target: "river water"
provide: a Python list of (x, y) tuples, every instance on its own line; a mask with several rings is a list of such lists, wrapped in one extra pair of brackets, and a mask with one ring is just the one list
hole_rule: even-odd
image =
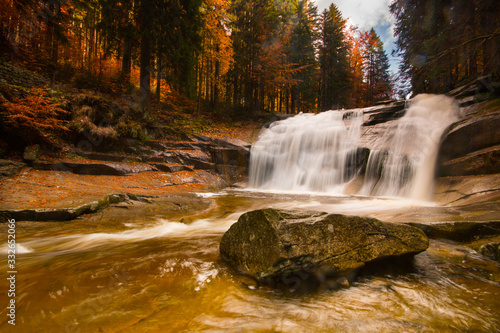
[[(244, 212), (265, 207), (313, 210), (375, 217), (387, 222), (424, 222), (498, 219), (498, 204), (472, 207), (441, 207), (425, 201), (432, 192), (433, 169), (441, 132), (456, 119), (457, 103), (448, 97), (424, 95), (414, 100), (403, 118), (384, 131), (387, 135), (375, 136), (368, 160), (365, 177), (359, 177), (359, 160), (364, 151), (362, 124), (366, 117), (363, 110), (304, 115), (272, 124), (252, 147), (249, 186), (258, 190), (227, 191), (186, 195), (182, 197), (156, 199), (149, 203), (132, 202), (66, 223), (17, 222), (16, 231), (17, 252), (16, 263), (16, 330), (22, 332), (285, 332), (500, 332), (500, 270), (498, 262), (491, 261), (460, 244), (441, 240), (432, 240), (428, 249), (403, 266), (373, 266), (368, 270), (362, 270), (350, 286), (332, 290), (324, 286), (307, 286), (307, 281), (296, 278), (290, 289), (270, 289), (238, 274), (219, 259), (219, 243), (224, 233)], [(0, 312), (0, 331), (13, 331), (7, 322), (5, 305)], [(0, 269), (7, 273), (7, 244), (4, 242)], [(347, 196), (342, 193), (393, 196), (403, 196), (410, 199), (363, 196)], [(8, 290), (7, 281), (2, 279), (1, 290)], [(4, 222), (0, 227), (7, 235), (7, 226)]]
[[(244, 211), (265, 207), (318, 210), (377, 217), (383, 220), (394, 220), (406, 215), (408, 221), (457, 219), (457, 211), (426, 203), (392, 199), (345, 196), (331, 197), (306, 194), (274, 194), (262, 192), (235, 191), (188, 195), (180, 205), (174, 202), (134, 203), (125, 209), (116, 207), (66, 223), (44, 222), (18, 222), (16, 229), (18, 243), (16, 293), (16, 329), (7, 324), (5, 305), (1, 309), (0, 331), (5, 332), (221, 332), (500, 332), (500, 269), (498, 264), (457, 243), (432, 239), (428, 250), (416, 256), (412, 264), (406, 267), (385, 267), (360, 274), (350, 287), (334, 290), (322, 288), (309, 292), (296, 292), (292, 290), (272, 290), (238, 274), (219, 259), (219, 243), (223, 234)], [(8, 271), (4, 254), (0, 267), (1, 272)], [(4, 291), (8, 288), (4, 280), (0, 286)], [(3, 241), (2, 248), (6, 253), (6, 245)]]

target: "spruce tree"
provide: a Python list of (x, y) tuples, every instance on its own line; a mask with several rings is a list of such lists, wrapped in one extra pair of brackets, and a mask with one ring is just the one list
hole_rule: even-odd
[(388, 57), (383, 47), (383, 43), (372, 27), (370, 32), (366, 34), (365, 42), (364, 59), (365, 81), (366, 86), (364, 100), (367, 105), (371, 105), (375, 102), (390, 98), (391, 90), (392, 90), (389, 72), (389, 62)]
[(316, 107), (316, 102), (318, 97), (317, 78), (317, 65), (315, 44), (318, 38), (318, 20), (317, 7), (307, 0), (301, 0), (298, 4), (296, 18), (296, 22), (293, 27), (290, 40), (286, 48), (288, 55), (288, 61), (299, 68), (299, 72), (292, 77), (297, 82), (292, 88), (291, 99), (292, 97), (292, 113), (296, 113), (296, 111), (314, 111)]
[(321, 17), (321, 28), (320, 65), (320, 103), (319, 107), (321, 111), (333, 109), (337, 109), (350, 106), (349, 96), (352, 89), (351, 81), (349, 78), (349, 68), (348, 53), (349, 47), (345, 37), (344, 30), (346, 22), (342, 17), (341, 13), (336, 5), (331, 4), (329, 8), (324, 11)]

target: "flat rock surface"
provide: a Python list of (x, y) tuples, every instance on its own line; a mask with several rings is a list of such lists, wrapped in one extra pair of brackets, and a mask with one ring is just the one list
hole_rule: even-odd
[(443, 177), (437, 178), (435, 186), (433, 200), (437, 203), (444, 206), (460, 206), (472, 204), (477, 204), (483, 202), (491, 202), (500, 203), (500, 174), (491, 174), (489, 175), (465, 176)]
[(15, 209), (64, 208), (79, 206), (97, 200), (110, 193), (134, 193), (140, 195), (149, 195), (168, 196), (172, 194), (218, 188), (226, 186), (221, 178), (202, 170), (197, 170), (193, 172), (181, 171), (172, 173), (156, 172), (149, 172), (137, 173), (126, 176), (108, 176), (82, 175), (57, 171), (44, 171), (27, 168), (13, 177), (0, 180), (0, 210)]

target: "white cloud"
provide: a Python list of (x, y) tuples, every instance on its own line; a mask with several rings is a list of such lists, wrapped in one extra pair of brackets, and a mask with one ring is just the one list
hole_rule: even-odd
[(389, 7), (391, 0), (316, 0), (316, 3), (320, 12), (329, 7), (332, 2), (339, 8), (344, 18), (349, 18), (351, 22), (362, 30), (368, 30), (375, 26), (392, 24), (394, 20), (393, 16), (390, 14)]
[(394, 35), (395, 19), (388, 8), (393, 0), (315, 0), (319, 13), (321, 13), (333, 3), (338, 7), (341, 12), (344, 19), (348, 19), (350, 24), (354, 25), (363, 31), (367, 31), (373, 28), (377, 31), (383, 42), (391, 63), (391, 70), (396, 73), (397, 69), (396, 59), (391, 56), (391, 52), (394, 48)]

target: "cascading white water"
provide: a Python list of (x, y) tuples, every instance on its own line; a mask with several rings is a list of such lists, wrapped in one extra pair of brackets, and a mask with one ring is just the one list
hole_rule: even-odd
[[(325, 192), (341, 195), (346, 185), (357, 176), (359, 168), (359, 148), (363, 118), (363, 110), (350, 110), (348, 111), (330, 111), (317, 114), (301, 114), (291, 118), (273, 123), (262, 132), (257, 142), (252, 146), (251, 153), (249, 179), (249, 187), (254, 189), (296, 191)], [(454, 99), (441, 95), (419, 95), (411, 101), (405, 116), (398, 120), (382, 136), (378, 137), (368, 159), (364, 184), (359, 194), (385, 196), (398, 196), (426, 200), (431, 195), (436, 157), (440, 138), (444, 130), (452, 123), (458, 119), (458, 104)]]
[(410, 101), (410, 105), (405, 115), (391, 127), (377, 142), (369, 157), (362, 194), (384, 196), (397, 196), (423, 200), (429, 200), (432, 194), (435, 165), (438, 151), (439, 141), (444, 131), (449, 125), (458, 120), (459, 108), (458, 103), (452, 98), (442, 95), (420, 94)]
[(253, 188), (275, 190), (286, 190), (341, 193), (346, 182), (355, 176), (352, 171), (352, 164), (356, 163), (356, 153), (360, 137), (360, 131), (363, 115), (362, 110), (352, 110), (347, 112), (331, 111), (318, 114), (300, 114), (294, 117), (273, 123), (261, 133), (259, 139), (252, 147), (251, 152), (249, 186)]

